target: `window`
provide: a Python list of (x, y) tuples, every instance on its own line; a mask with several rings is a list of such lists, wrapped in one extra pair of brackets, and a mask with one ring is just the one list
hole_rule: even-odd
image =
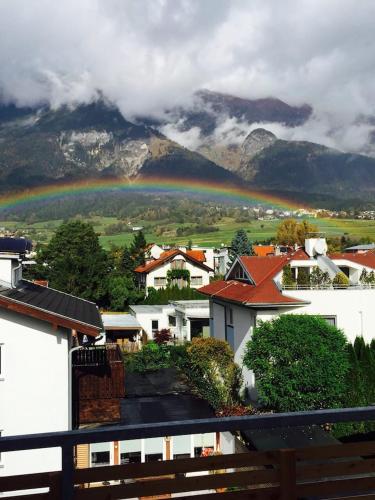
[(168, 325), (171, 327), (175, 327), (176, 325), (176, 317), (172, 316), (168, 316)]
[(120, 460), (121, 464), (138, 463), (142, 462), (141, 447), (142, 447), (140, 438), (139, 440), (134, 440), (122, 441), (119, 443), (120, 449)]
[(92, 467), (108, 465), (110, 464), (110, 454), (109, 450), (104, 452), (93, 452), (91, 455), (91, 459)]
[(166, 286), (166, 278), (164, 277), (155, 277), (154, 280), (154, 286), (157, 287), (162, 287)]
[(141, 452), (139, 451), (140, 452), (136, 452), (122, 453), (120, 455), (121, 465), (132, 463), (140, 463), (141, 461)]
[(0, 380), (3, 374), (3, 357), (2, 359), (3, 353), (3, 345), (5, 344), (0, 344)]
[(235, 270), (235, 279), (246, 279), (246, 277), (243, 268), (239, 265), (238, 265)]
[(227, 307), (227, 325), (233, 325), (233, 309), (231, 307)]
[(159, 321), (157, 320), (152, 320), (152, 332), (154, 332), (158, 330), (159, 328)]
[(94, 443), (90, 445), (91, 459), (91, 466), (94, 467), (108, 465), (110, 464), (110, 442), (105, 442), (103, 443)]
[(189, 435), (182, 435), (180, 436), (174, 436), (173, 439), (173, 459), (177, 459), (190, 458), (191, 454), (191, 436)]
[(203, 280), (202, 276), (192, 276), (190, 282), (191, 286), (198, 286), (203, 284)]
[(149, 462), (162, 461), (163, 457), (163, 454), (161, 453), (157, 453), (155, 454), (149, 454), (145, 455), (145, 462)]
[[(2, 455), (0, 451), (0, 465), (2, 462)], [(1, 438), (3, 430), (2, 432), (0, 429), (0, 438)]]
[(185, 264), (186, 264), (184, 260), (182, 259), (178, 259), (171, 262), (171, 269), (185, 269)]
[(329, 324), (333, 326), (336, 326), (337, 322), (336, 321), (336, 316), (322, 316), (323, 319)]

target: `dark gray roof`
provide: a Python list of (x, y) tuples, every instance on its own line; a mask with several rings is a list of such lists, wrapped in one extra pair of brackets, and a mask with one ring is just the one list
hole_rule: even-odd
[(126, 397), (121, 402), (121, 423), (126, 425), (176, 421), (211, 418), (215, 418), (214, 411), (207, 402), (197, 397), (187, 394), (171, 394), (169, 395), (137, 397)]
[(30, 240), (22, 238), (4, 237), (0, 237), (0, 253), (11, 253), (24, 254), (32, 250), (32, 243)]
[(103, 330), (101, 317), (96, 304), (63, 292), (36, 284), (26, 280), (21, 280), (16, 288), (12, 288), (0, 286), (0, 296), (10, 300), (48, 313), (91, 326), (98, 329)]
[(266, 451), (276, 449), (294, 448), (293, 449), (303, 448), (311, 446), (317, 446), (339, 444), (340, 442), (331, 435), (323, 430), (320, 426), (313, 425), (309, 426), (284, 427), (269, 429), (258, 429), (242, 431), (243, 436), (250, 446), (259, 451)]

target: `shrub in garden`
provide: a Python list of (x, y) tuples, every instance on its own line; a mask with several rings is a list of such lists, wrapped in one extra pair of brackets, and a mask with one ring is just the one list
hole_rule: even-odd
[(347, 288), (349, 285), (350, 284), (349, 279), (343, 272), (338, 272), (340, 273), (337, 273), (332, 282), (333, 286), (337, 288)]
[(159, 345), (166, 344), (171, 340), (171, 334), (170, 329), (163, 329), (156, 331), (154, 334), (154, 342)]
[(252, 339), (247, 343), (244, 359), (244, 365), (255, 372), (255, 379), (260, 401), (265, 407), (277, 411), (298, 411), (337, 407), (341, 405), (346, 387), (346, 377), (348, 365), (345, 336), (342, 331), (329, 324), (323, 319), (316, 316), (302, 315), (283, 315), (271, 321), (263, 322), (255, 329)]
[(199, 338), (195, 338), (187, 348), (187, 359), (184, 366), (180, 365), (191, 384), (202, 398), (209, 402), (214, 409), (218, 410), (225, 406), (233, 406), (239, 403), (239, 391), (242, 384), (242, 377), (241, 370), (238, 365), (234, 362), (234, 354), (227, 342), (212, 338), (203, 339)]
[(159, 369), (170, 367), (170, 356), (168, 347), (156, 344), (156, 343), (151, 342), (143, 346), (143, 347), (139, 352), (124, 354), (125, 369), (132, 372), (144, 373), (150, 371), (155, 371)]

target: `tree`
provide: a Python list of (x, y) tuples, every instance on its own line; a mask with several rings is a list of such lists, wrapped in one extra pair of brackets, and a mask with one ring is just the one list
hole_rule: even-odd
[(303, 246), (308, 233), (318, 232), (318, 227), (305, 220), (298, 222), (294, 219), (287, 219), (280, 223), (277, 229), (277, 234), (276, 238), (278, 244), (291, 246), (296, 244), (300, 246)]
[(106, 305), (113, 311), (122, 311), (127, 310), (128, 306), (132, 304), (136, 304), (144, 295), (138, 291), (131, 276), (113, 274), (108, 277), (106, 285), (107, 295)]
[(252, 245), (248, 238), (246, 231), (243, 229), (239, 229), (236, 233), (231, 243), (230, 254), (230, 265), (232, 265), (236, 258), (239, 256), (253, 255)]
[(316, 286), (328, 286), (332, 284), (331, 280), (328, 273), (327, 272), (323, 272), (317, 265), (316, 267), (314, 267), (311, 273), (309, 278), (310, 282), (311, 285)]
[(292, 270), (290, 264), (289, 264), (285, 266), (283, 270), (282, 281), (283, 286), (288, 287), (294, 287), (296, 284), (295, 280), (293, 279)]
[(140, 229), (134, 236), (134, 238), (130, 248), (130, 252), (134, 263), (134, 268), (141, 265), (145, 265), (145, 252), (147, 244), (143, 233)]
[(133, 272), (135, 267), (133, 258), (132, 257), (131, 252), (127, 246), (125, 245), (122, 251), (121, 259), (120, 264), (120, 271), (127, 276), (133, 276)]
[(244, 357), (244, 365), (255, 372), (256, 385), (261, 403), (265, 406), (277, 411), (293, 411), (312, 410), (339, 406), (342, 402), (346, 387), (346, 375), (349, 368), (346, 349), (346, 340), (342, 331), (329, 324), (323, 319), (317, 316), (299, 315), (283, 315), (271, 321), (263, 322), (256, 328), (252, 338), (247, 344)]
[(88, 300), (101, 301), (105, 294), (105, 285), (110, 266), (107, 255), (100, 245), (98, 237), (91, 225), (78, 220), (74, 220), (60, 225), (48, 244), (39, 250), (36, 256), (38, 277), (49, 281), (50, 286), (64, 292), (73, 294)]
[(299, 269), (298, 267), (297, 283), (298, 285), (303, 286), (308, 286), (310, 283), (310, 278), (308, 269), (304, 267), (300, 267)]

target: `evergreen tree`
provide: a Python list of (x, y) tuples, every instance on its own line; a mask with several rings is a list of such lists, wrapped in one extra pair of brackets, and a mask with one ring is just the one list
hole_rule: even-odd
[(61, 224), (48, 244), (39, 250), (36, 258), (37, 264), (36, 269), (37, 277), (48, 280), (51, 287), (89, 300), (101, 302), (106, 293), (105, 286), (110, 267), (107, 255), (100, 245), (98, 237), (91, 225), (78, 220), (74, 220)]
[(120, 269), (121, 271), (124, 275), (133, 277), (133, 273), (135, 266), (131, 253), (128, 247), (125, 245), (122, 252), (121, 260), (120, 265)]
[(364, 357), (364, 353), (366, 348), (366, 345), (364, 340), (363, 337), (356, 336), (354, 343), (354, 348), (358, 361), (361, 362)]
[(246, 231), (243, 229), (239, 229), (236, 233), (231, 243), (230, 254), (230, 265), (232, 265), (235, 260), (238, 256), (248, 256), (253, 255), (252, 245), (248, 238)]
[(308, 269), (303, 267), (300, 267), (298, 270), (297, 280), (297, 284), (301, 286), (308, 286), (310, 283), (310, 279)]
[(144, 235), (142, 231), (138, 231), (134, 236), (133, 242), (130, 248), (130, 252), (134, 263), (134, 268), (140, 265), (145, 265), (145, 252), (147, 244)]

